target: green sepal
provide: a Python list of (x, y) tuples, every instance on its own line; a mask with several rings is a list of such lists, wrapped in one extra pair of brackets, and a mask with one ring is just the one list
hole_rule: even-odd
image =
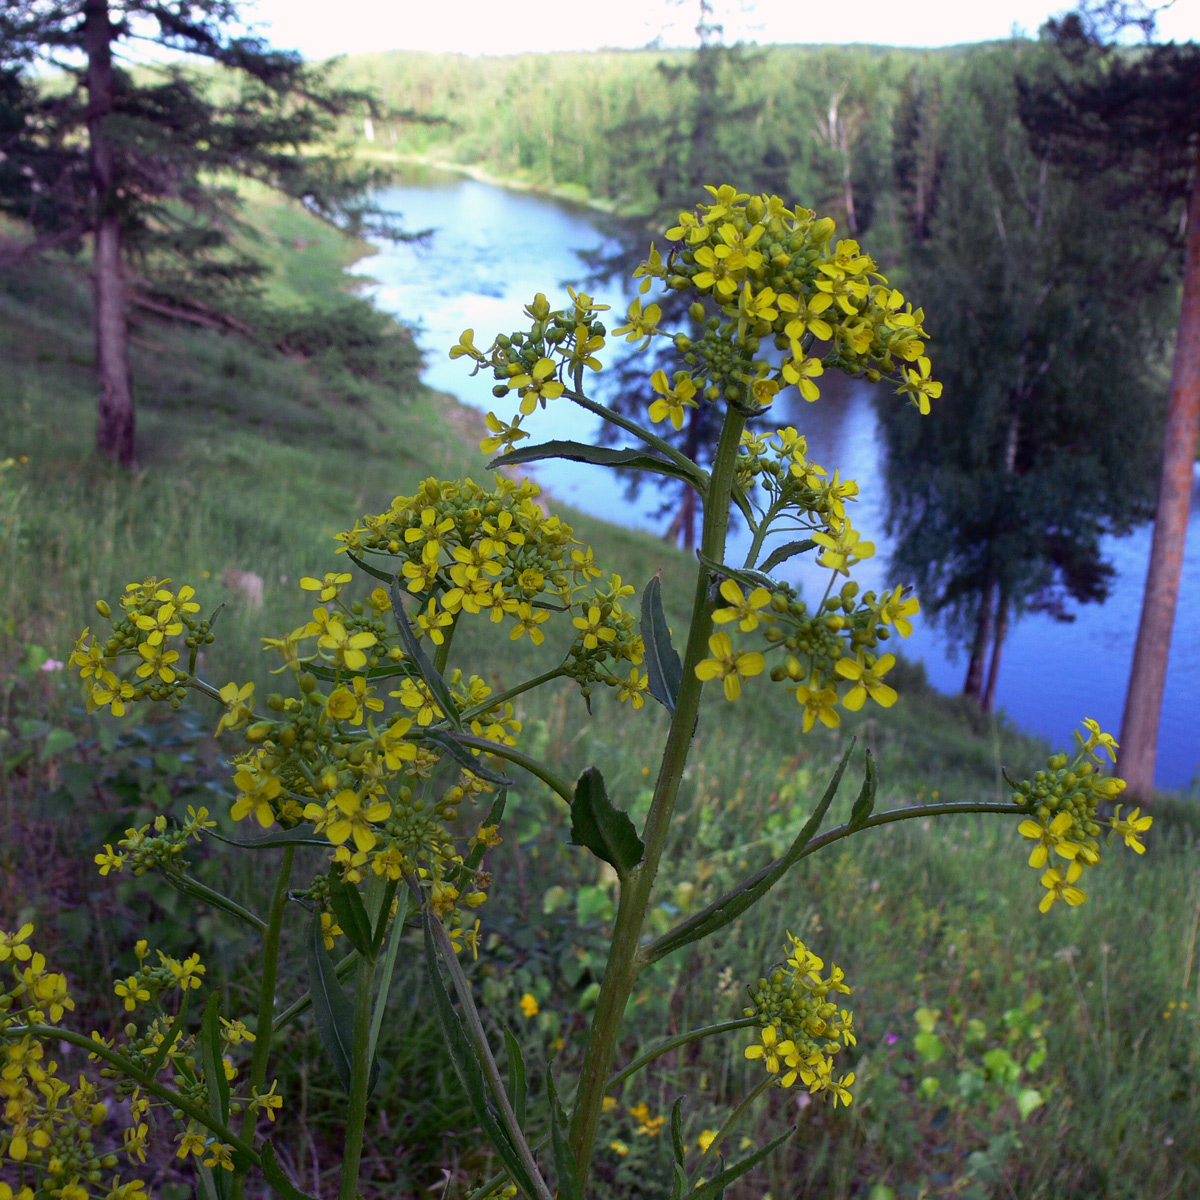
[(583, 1200), (583, 1190), (579, 1181), (576, 1161), (570, 1145), (567, 1118), (558, 1097), (551, 1070), (547, 1069), (546, 1077), (552, 1130), (552, 1141), (558, 1185), (557, 1195), (559, 1200)]
[[(353, 1005), (342, 988), (337, 976), (336, 969), (325, 947), (319, 912), (315, 912), (310, 925), (307, 952), (309, 976), (309, 992), (320, 1039), (332, 1061), (343, 1091), (350, 1094), (354, 1014)], [(371, 1065), (368, 1083), (368, 1094), (372, 1093), (380, 1073), (376, 1059)]]
[(339, 866), (335, 863), (330, 869), (328, 878), (330, 902), (338, 923), (350, 944), (363, 958), (371, 958), (374, 940), (371, 922), (356, 887), (345, 883), (341, 876)]
[(515, 1185), (529, 1197), (534, 1198), (538, 1194), (506, 1130), (497, 1118), (494, 1105), (488, 1096), (484, 1076), (445, 987), (432, 934), (429, 913), (424, 913), (425, 953), (427, 971), (445, 1044), (455, 1071), (466, 1094), (473, 1113)]
[(265, 1140), (262, 1145), (260, 1151), (261, 1167), (264, 1177), (271, 1188), (282, 1200), (315, 1200), (294, 1186), (286, 1176), (279, 1164), (270, 1140)]
[(707, 936), (734, 920), (766, 894), (801, 856), (808, 844), (815, 835), (838, 789), (855, 744), (854, 738), (842, 757), (814, 812), (784, 855), (769, 864), (699, 912), (654, 941), (641, 952), (642, 962), (651, 963), (683, 946)]
[(214, 990), (208, 997), (201, 1023), (200, 1040), (201, 1060), (211, 1111), (223, 1126), (228, 1124), (230, 1092), (220, 1048), (220, 1033), (219, 1014), (221, 999), (219, 991)]
[(756, 1152), (732, 1166), (721, 1170), (714, 1178), (687, 1193), (689, 1200), (721, 1200), (724, 1189), (762, 1161), (795, 1133), (796, 1126), (792, 1126), (784, 1133)]
[(461, 716), (442, 675), (436, 670), (419, 643), (403, 605), (397, 576), (392, 579), (391, 592), (392, 608), (405, 649), (444, 715), (456, 729), (462, 730)]
[(867, 749), (865, 757), (865, 775), (861, 790), (852, 808), (849, 823), (851, 829), (860, 828), (870, 816), (874, 808), (877, 785), (877, 773), (871, 750)]
[(674, 714), (682, 679), (682, 665), (678, 654), (672, 644), (670, 631), (662, 605), (660, 576), (656, 574), (646, 585), (641, 598), (640, 632), (644, 643), (650, 694)]
[(489, 461), (488, 470), (556, 458), (613, 468), (644, 470), (687, 482), (703, 495), (704, 487), (703, 477), (699, 469), (688, 469), (673, 461), (633, 448), (618, 449), (609, 447), (600, 447), (568, 440), (552, 440), (547, 442), (510, 451)]
[(786, 543), (775, 548), (767, 558), (759, 565), (758, 570), (765, 573), (770, 572), (772, 568), (778, 566), (796, 555), (804, 553), (818, 545), (814, 540), (810, 538)]
[(607, 794), (602, 774), (594, 765), (585, 770), (577, 782), (571, 806), (572, 818), (571, 843), (586, 848), (614, 867), (620, 879), (624, 880), (641, 861), (644, 854), (644, 845), (627, 814), (613, 806)]
[(518, 1125), (523, 1128), (526, 1120), (527, 1098), (527, 1076), (522, 1052), (518, 1041), (506, 1026), (503, 1031), (508, 1061), (507, 1066), (512, 1094), (512, 1104)]

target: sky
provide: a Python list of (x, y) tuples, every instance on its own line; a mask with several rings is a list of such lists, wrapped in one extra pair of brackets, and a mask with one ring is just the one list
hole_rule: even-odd
[[(259, 0), (247, 7), (263, 33), (274, 46), (297, 50), (310, 60), (344, 54), (401, 49), (477, 54), (510, 54), (524, 51), (593, 50), (605, 47), (636, 48), (656, 40), (667, 46), (694, 45), (698, 0), (603, 0), (598, 4), (549, 0), (445, 0), (440, 4), (412, 4), (386, 0)], [(852, 3), (814, 5), (800, 0), (713, 0), (727, 41), (838, 43), (864, 42), (900, 46), (932, 47), (1007, 38), (1015, 32), (1033, 36), (1046, 18), (1073, 6), (1070, 0), (938, 0), (904, 3), (897, 0), (856, 0)], [(1161, 40), (1200, 40), (1200, 0), (1176, 0), (1158, 17)]]

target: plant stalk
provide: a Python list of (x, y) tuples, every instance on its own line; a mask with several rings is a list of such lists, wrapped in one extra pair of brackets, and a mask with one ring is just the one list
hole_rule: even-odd
[[(681, 781), (697, 721), (702, 685), (694, 670), (706, 653), (713, 605), (709, 595), (710, 573), (703, 563), (698, 564), (692, 615), (682, 665), (682, 679), (651, 805), (642, 836), (645, 847), (643, 860), (622, 886), (610, 952), (580, 1076), (571, 1128), (571, 1145), (581, 1186), (586, 1187), (601, 1112), (607, 1074), (621, 1031), (625, 1007), (639, 971), (637, 953), (659, 863), (665, 847)], [(737, 457), (746, 416), (731, 406), (726, 409), (705, 504), (701, 551), (711, 562), (723, 561)]]
[(369, 1080), (371, 1063), (369, 1052), (372, 1010), (372, 997), (375, 959), (360, 958), (356, 969), (350, 1091), (344, 1136), (342, 1166), (338, 1200), (355, 1200), (358, 1193), (358, 1178), (365, 1127)]

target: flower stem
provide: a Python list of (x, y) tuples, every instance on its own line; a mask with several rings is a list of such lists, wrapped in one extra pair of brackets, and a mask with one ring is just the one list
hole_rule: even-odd
[(372, 994), (375, 958), (360, 958), (356, 969), (350, 1091), (344, 1136), (341, 1178), (337, 1200), (354, 1200), (358, 1193), (358, 1178), (365, 1127), (368, 1087), (371, 1067), (369, 1050), (372, 1009)]
[(705, 1152), (706, 1156), (713, 1155), (708, 1161), (715, 1161), (722, 1142), (753, 1101), (776, 1081), (776, 1077), (768, 1075), (748, 1094), (730, 1114)]
[[(285, 849), (269, 912), (263, 947), (260, 999), (253, 1054), (248, 1081), (251, 1089), (262, 1090), (265, 1083), (272, 1038), (277, 974), (282, 922), (288, 895), (288, 886), (296, 850), (294, 846), (289, 845)], [(241, 1135), (243, 1142), (252, 1142), (257, 1114), (247, 1104), (242, 1123)], [(232, 1182), (231, 1200), (241, 1200), (245, 1186), (245, 1171), (237, 1171)]]
[[(682, 664), (682, 679), (651, 805), (642, 836), (645, 847), (643, 859), (621, 888), (610, 952), (584, 1058), (571, 1125), (571, 1143), (582, 1187), (586, 1187), (602, 1106), (607, 1074), (621, 1031), (625, 1007), (639, 971), (637, 952), (661, 854), (664, 850), (679, 789), (697, 721), (702, 686), (694, 670), (706, 653), (713, 605), (709, 595), (710, 573), (702, 561), (698, 566), (690, 626)], [(723, 561), (737, 456), (746, 416), (731, 405), (726, 409), (705, 504), (701, 552), (709, 561)]]

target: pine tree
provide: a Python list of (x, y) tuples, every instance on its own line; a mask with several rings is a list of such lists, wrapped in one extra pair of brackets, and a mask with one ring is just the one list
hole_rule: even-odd
[(1107, 187), (1109, 204), (1120, 209), (1130, 227), (1148, 231), (1156, 242), (1151, 259), (1182, 260), (1183, 277), (1149, 567), (1124, 712), (1118, 769), (1133, 796), (1144, 800), (1152, 795), (1160, 715), (1182, 566), (1200, 424), (1200, 47), (1194, 44), (1147, 44), (1133, 48), (1119, 45), (1116, 38), (1133, 27), (1148, 41), (1154, 32), (1153, 12), (1142, 3), (1107, 0), (1087, 4), (1046, 28), (1062, 53), (1059, 70), (1029, 82), (1022, 90), (1022, 117), (1036, 144), (1081, 177), (1102, 177)]
[[(294, 54), (273, 50), (256, 38), (237, 35), (239, 5), (232, 0), (178, 0), (168, 5), (149, 0), (8, 0), (0, 16), (0, 211), (29, 225), (34, 238), (19, 251), (24, 256), (54, 246), (79, 247), (91, 235), (96, 367), (99, 387), (97, 445), (100, 453), (127, 466), (135, 462), (135, 407), (128, 351), (128, 294), (133, 260), (145, 271), (174, 263), (177, 275), (190, 285), (253, 278), (258, 265), (230, 250), (230, 233), (236, 226), (237, 193), (219, 180), (238, 175), (269, 182), (323, 215), (353, 222), (371, 218), (356, 200), (367, 178), (333, 155), (311, 155), (307, 149), (332, 133), (338, 115), (365, 98), (332, 88)], [(170, 52), (168, 65), (130, 67), (122, 60), (127, 48), (148, 43)], [(208, 62), (204, 71), (184, 64), (183, 55)], [(57, 74), (34, 81), (33, 70), (50, 66)]]

